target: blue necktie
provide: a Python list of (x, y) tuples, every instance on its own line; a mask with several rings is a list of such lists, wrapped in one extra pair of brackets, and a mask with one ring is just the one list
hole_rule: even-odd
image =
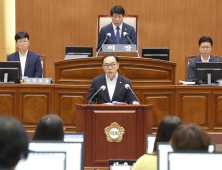
[(117, 27), (116, 38), (117, 44), (119, 44), (120, 39), (119, 28), (120, 27)]

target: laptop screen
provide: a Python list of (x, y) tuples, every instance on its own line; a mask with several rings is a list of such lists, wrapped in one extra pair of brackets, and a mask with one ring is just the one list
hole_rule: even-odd
[[(167, 170), (168, 164), (168, 152), (173, 152), (173, 148), (171, 146), (168, 142), (158, 142), (157, 145), (157, 155), (158, 159), (157, 160), (157, 164), (158, 170)], [(215, 144), (210, 144), (212, 145), (209, 145), (208, 151), (211, 152), (215, 152)]]
[(30, 152), (27, 159), (21, 159), (18, 163), (15, 169), (16, 170), (47, 170), (51, 169), (56, 170), (65, 170), (66, 168), (66, 152)]
[(110, 159), (109, 162), (109, 170), (132, 170), (134, 165), (136, 162), (136, 160), (129, 160), (119, 159), (113, 160), (115, 159)]
[(29, 150), (34, 151), (53, 151), (66, 152), (66, 170), (83, 170), (84, 168), (84, 147), (85, 147), (83, 142), (71, 142), (53, 141), (31, 141), (29, 145)]
[(188, 151), (184, 152), (169, 152), (168, 159), (169, 170), (204, 170), (217, 169), (221, 169), (221, 167), (222, 153), (217, 153), (199, 152), (191, 152)]
[(85, 140), (85, 133), (64, 133), (64, 141), (69, 142), (84, 142)]
[(156, 140), (156, 135), (154, 134), (150, 135), (146, 135), (146, 147), (147, 153), (152, 153), (154, 148), (155, 138)]

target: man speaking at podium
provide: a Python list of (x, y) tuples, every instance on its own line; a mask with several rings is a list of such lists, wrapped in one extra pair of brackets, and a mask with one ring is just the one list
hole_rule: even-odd
[(105, 73), (99, 76), (94, 78), (90, 87), (88, 96), (87, 101), (88, 104), (95, 104), (97, 98), (97, 104), (111, 103), (115, 101), (116, 102), (125, 102), (126, 99), (128, 104), (134, 104), (138, 105), (139, 104), (136, 100), (134, 94), (130, 80), (127, 78), (122, 76), (117, 72), (119, 68), (119, 58), (116, 56), (112, 54), (106, 54), (102, 59), (102, 63), (103, 69)]
[[(98, 43), (97, 50), (98, 51), (100, 47), (101, 47), (103, 43), (108, 44), (131, 44), (127, 37), (126, 38), (123, 34), (125, 31), (128, 35), (128, 36), (132, 43), (137, 45), (137, 42), (136, 33), (133, 27), (123, 22), (125, 11), (121, 6), (115, 6), (111, 9), (110, 13), (112, 18), (112, 23), (109, 24), (105, 26), (100, 30)], [(107, 34), (109, 34), (110, 32), (111, 36), (104, 42), (104, 41), (106, 38)]]

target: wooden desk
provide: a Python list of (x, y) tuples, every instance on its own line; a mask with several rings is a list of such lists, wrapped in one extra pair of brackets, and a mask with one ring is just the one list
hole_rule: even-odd
[(52, 114), (55, 113), (54, 95), (54, 85), (35, 85), (15, 84), (1, 84), (0, 87), (0, 114), (4, 114), (15, 117), (22, 122), (22, 123), (27, 130), (30, 130), (35, 128), (38, 121), (44, 116), (50, 113)]
[[(90, 85), (32, 85), (16, 84), (10, 85), (6, 85), (0, 85), (0, 114), (5, 114), (13, 116), (20, 120), (27, 130), (34, 130), (38, 121), (44, 116), (48, 114), (57, 114), (62, 118), (67, 131), (76, 132), (76, 113), (75, 103), (85, 104)], [(178, 85), (141, 86), (133, 85), (134, 90), (142, 105), (143, 104), (154, 104), (153, 111), (153, 132), (156, 132), (160, 122), (166, 115), (177, 115), (185, 123), (196, 123), (200, 125), (210, 132), (222, 132), (222, 86), (204, 86)]]
[(210, 132), (222, 132), (222, 87), (220, 86), (198, 86), (184, 85), (182, 86), (176, 86), (175, 101), (175, 115), (181, 118), (181, 120), (185, 123), (195, 123), (201, 125), (205, 129)]

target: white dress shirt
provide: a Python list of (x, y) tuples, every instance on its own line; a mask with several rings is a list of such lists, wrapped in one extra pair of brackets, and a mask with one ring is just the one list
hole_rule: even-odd
[(210, 58), (210, 54), (207, 61), (203, 59), (202, 54), (201, 57), (201, 62), (209, 62)]
[[(115, 27), (115, 24), (112, 23), (113, 27), (113, 29), (116, 37), (117, 27), (116, 25)], [(121, 25), (119, 27), (119, 33), (121, 39), (122, 27), (123, 23), (121, 23)]]
[(19, 52), (20, 61), (21, 65), (22, 77), (24, 77), (24, 74), (26, 62), (28, 50), (27, 51), (23, 57), (22, 54)]
[(112, 100), (115, 89), (118, 77), (118, 73), (116, 73), (116, 76), (112, 79), (114, 80), (110, 80), (110, 79), (107, 75), (106, 73), (106, 79), (107, 87), (110, 99), (111, 102)]

